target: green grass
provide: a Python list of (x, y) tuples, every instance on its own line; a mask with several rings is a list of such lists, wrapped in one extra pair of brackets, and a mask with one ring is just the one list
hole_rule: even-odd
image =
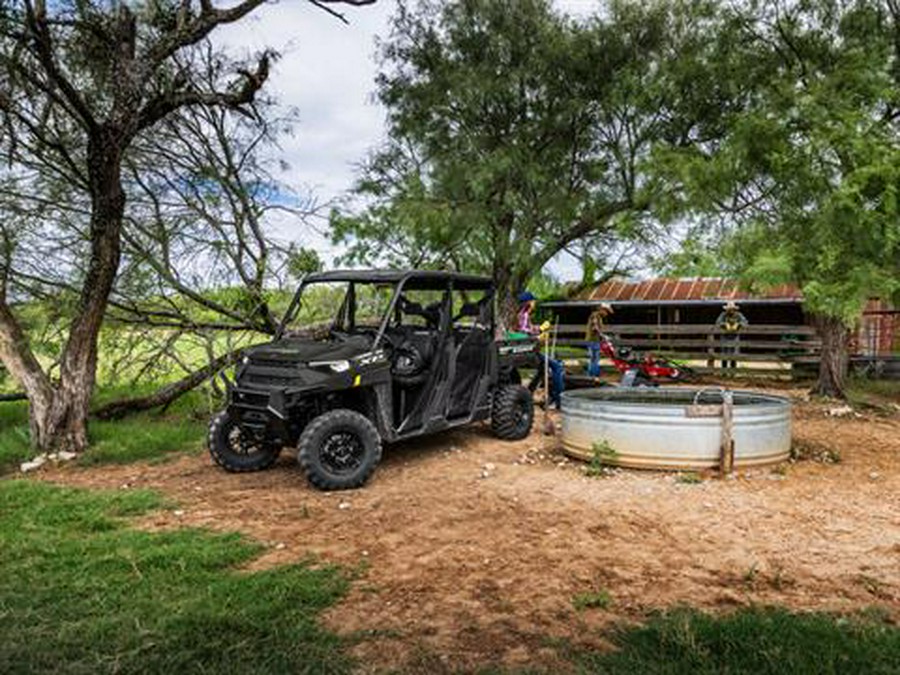
[(569, 653), (580, 672), (616, 675), (711, 675), (715, 674), (780, 675), (784, 673), (837, 674), (843, 673), (884, 675), (900, 673), (900, 630), (886, 624), (876, 616), (859, 616), (849, 619), (819, 614), (794, 614), (782, 609), (748, 609), (721, 618), (686, 609), (673, 611), (655, 616), (645, 626), (623, 629), (615, 635), (616, 650), (602, 653), (573, 650)]
[(675, 482), (679, 484), (686, 484), (691, 485), (698, 484), (702, 484), (703, 480), (702, 476), (698, 473), (693, 471), (684, 471), (678, 473), (675, 478)]
[(593, 444), (592, 449), (592, 456), (590, 461), (584, 471), (585, 475), (592, 477), (597, 477), (607, 475), (607, 467), (614, 466), (619, 457), (618, 452), (611, 446), (607, 440), (604, 439)]
[(32, 455), (29, 443), (28, 416), (27, 402), (22, 401), (0, 402), (0, 475), (12, 470)]
[(336, 569), (294, 565), (251, 574), (234, 568), (254, 558), (263, 547), (236, 534), (217, 534), (189, 529), (150, 533), (131, 528), (125, 519), (165, 506), (155, 493), (143, 491), (89, 492), (22, 480), (0, 481), (0, 673), (176, 673), (180, 672), (277, 673), (337, 673), (350, 669), (342, 640), (318, 627), (318, 613), (336, 601), (346, 589), (346, 580)]
[(882, 380), (854, 377), (849, 380), (846, 391), (848, 402), (856, 408), (870, 408), (889, 413), (894, 413), (898, 410), (895, 406), (900, 405), (900, 380)]
[[(77, 461), (82, 465), (122, 463), (159, 458), (171, 453), (200, 450), (203, 446), (208, 422), (216, 405), (201, 389), (181, 397), (165, 414), (154, 411), (137, 414), (118, 420), (109, 421), (93, 420), (89, 423), (90, 448)], [(18, 465), (33, 455), (29, 442), (27, 412), (27, 402), (0, 403), (0, 474), (13, 472)], [(112, 400), (120, 396), (122, 392), (103, 390), (97, 396), (98, 401)]]
[(592, 591), (576, 594), (573, 598), (572, 603), (574, 608), (578, 611), (597, 608), (602, 609), (608, 609), (612, 604), (612, 596), (606, 589), (600, 589)]

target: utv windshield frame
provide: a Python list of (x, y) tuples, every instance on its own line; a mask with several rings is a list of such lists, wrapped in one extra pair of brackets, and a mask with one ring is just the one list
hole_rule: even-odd
[[(296, 317), (301, 305), (303, 292), (309, 286), (319, 283), (343, 282), (348, 284), (347, 292), (338, 311), (332, 322), (333, 327), (343, 314), (347, 313), (346, 319), (352, 331), (356, 326), (356, 284), (393, 286), (393, 293), (381, 319), (372, 346), (373, 351), (379, 347), (402, 294), (405, 289), (428, 290), (481, 290), (492, 294), (493, 284), (491, 278), (440, 271), (368, 270), (338, 270), (305, 275), (301, 280), (275, 335), (276, 340), (281, 339), (287, 327)], [(491, 312), (491, 323), (493, 324), (493, 312)]]

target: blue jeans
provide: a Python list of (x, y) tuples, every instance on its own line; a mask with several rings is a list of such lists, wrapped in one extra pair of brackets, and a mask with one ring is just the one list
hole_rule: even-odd
[[(550, 403), (559, 408), (561, 401), (561, 394), (564, 390), (564, 374), (565, 376), (563, 361), (556, 359), (547, 359), (549, 368), (550, 378), (549, 395)], [(539, 354), (540, 359), (541, 377), (543, 378), (544, 361), (547, 357), (543, 354)]]
[(587, 369), (588, 376), (597, 377), (601, 375), (600, 357), (601, 359), (600, 344), (597, 342), (587, 344), (587, 348), (589, 353), (589, 363)]

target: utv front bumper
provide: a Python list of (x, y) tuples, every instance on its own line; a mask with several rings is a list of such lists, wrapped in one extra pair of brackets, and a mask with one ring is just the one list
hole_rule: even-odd
[(262, 440), (287, 440), (287, 421), (286, 390), (282, 388), (267, 390), (262, 390), (238, 387), (229, 387), (229, 397), (228, 414), (243, 430), (255, 438)]

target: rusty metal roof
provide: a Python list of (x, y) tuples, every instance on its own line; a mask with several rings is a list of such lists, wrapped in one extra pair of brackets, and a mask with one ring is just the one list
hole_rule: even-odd
[(577, 299), (582, 301), (631, 302), (726, 301), (781, 300), (789, 302), (802, 301), (802, 294), (797, 287), (785, 284), (771, 288), (762, 293), (752, 293), (740, 288), (737, 280), (725, 278), (658, 278), (642, 281), (625, 281), (613, 280), (605, 282), (581, 294)]

